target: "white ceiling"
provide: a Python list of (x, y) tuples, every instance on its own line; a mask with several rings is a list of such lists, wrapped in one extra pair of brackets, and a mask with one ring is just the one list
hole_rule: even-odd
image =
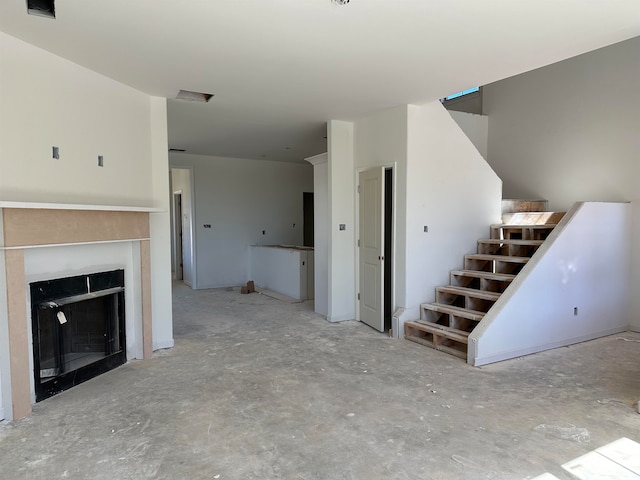
[(472, 86), (484, 84), (640, 35), (640, 0), (352, 0), (342, 7), (326, 0), (57, 0), (55, 21), (26, 14), (25, 0), (0, 0), (0, 30), (152, 95), (173, 99), (180, 88), (216, 94), (208, 104), (169, 100), (169, 146), (186, 149), (188, 153), (293, 161), (326, 151), (325, 122), (330, 119), (350, 120), (382, 108), (411, 103), (421, 104)]

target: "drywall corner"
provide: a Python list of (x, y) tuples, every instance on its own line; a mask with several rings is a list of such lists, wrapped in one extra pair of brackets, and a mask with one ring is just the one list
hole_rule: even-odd
[(328, 250), (329, 264), (328, 275), (329, 279), (328, 312), (327, 318), (331, 321), (341, 321), (355, 318), (355, 176), (354, 153), (354, 126), (351, 122), (332, 120), (328, 122), (328, 185), (329, 207), (329, 245)]

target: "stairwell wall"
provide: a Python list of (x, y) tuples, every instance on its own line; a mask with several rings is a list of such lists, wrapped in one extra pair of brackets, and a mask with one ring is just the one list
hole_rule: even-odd
[(435, 287), (449, 284), (449, 270), (462, 267), (464, 254), (475, 252), (478, 238), (487, 238), (490, 224), (499, 222), (501, 214), (502, 182), (440, 102), (436, 101), (421, 106), (411, 105), (408, 110), (406, 213), (406, 290), (402, 305), (405, 309), (400, 322), (418, 318), (420, 303), (435, 301)]
[(591, 202), (576, 204), (567, 214), (469, 337), (469, 362), (477, 366), (575, 343), (627, 330), (627, 309), (631, 290), (627, 281), (629, 274), (631, 205), (627, 203), (609, 203)]
[[(632, 201), (632, 250), (630, 278), (632, 291), (640, 293), (640, 163), (638, 157), (640, 142), (638, 131), (640, 124), (640, 91), (637, 87), (637, 80), (640, 76), (640, 36), (632, 39), (485, 86), (483, 94), (484, 112), (489, 118), (488, 161), (504, 181), (505, 198), (541, 198), (549, 200), (551, 210), (567, 210), (577, 201)], [(626, 320), (633, 330), (640, 331), (640, 295), (631, 295), (630, 313)]]

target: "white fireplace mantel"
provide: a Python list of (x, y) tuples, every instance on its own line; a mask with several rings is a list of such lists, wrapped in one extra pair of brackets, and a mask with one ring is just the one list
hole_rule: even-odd
[(84, 210), (107, 211), (123, 211), (136, 212), (159, 213), (165, 212), (165, 210), (160, 208), (136, 206), (118, 206), (87, 204), (70, 204), (48, 203), (25, 202), (9, 201), (0, 201), (0, 208), (40, 209), (55, 210)]

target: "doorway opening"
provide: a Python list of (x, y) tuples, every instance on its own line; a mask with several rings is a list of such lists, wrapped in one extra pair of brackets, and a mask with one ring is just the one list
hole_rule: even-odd
[(390, 332), (392, 323), (393, 301), (393, 259), (394, 249), (393, 240), (394, 210), (393, 167), (379, 167), (359, 172), (358, 181), (358, 260), (359, 266), (358, 287), (359, 317), (361, 321), (381, 332)]
[(175, 192), (173, 195), (174, 220), (173, 225), (174, 259), (174, 278), (177, 280), (183, 280), (183, 267), (184, 263), (183, 252), (184, 251), (183, 244), (182, 215), (182, 192)]
[(303, 246), (314, 247), (314, 192), (303, 192)]
[(172, 270), (174, 278), (182, 281), (193, 289), (197, 288), (196, 283), (196, 253), (194, 247), (195, 241), (194, 237), (193, 178), (193, 172), (191, 168), (182, 168), (172, 167), (170, 179), (172, 199), (171, 204), (171, 236)]
[(392, 292), (393, 270), (393, 252), (392, 248), (393, 234), (393, 169), (388, 167), (385, 171), (385, 197), (384, 220), (384, 256), (385, 260), (384, 267), (384, 328), (386, 333), (391, 330), (393, 310), (392, 300), (393, 298)]

